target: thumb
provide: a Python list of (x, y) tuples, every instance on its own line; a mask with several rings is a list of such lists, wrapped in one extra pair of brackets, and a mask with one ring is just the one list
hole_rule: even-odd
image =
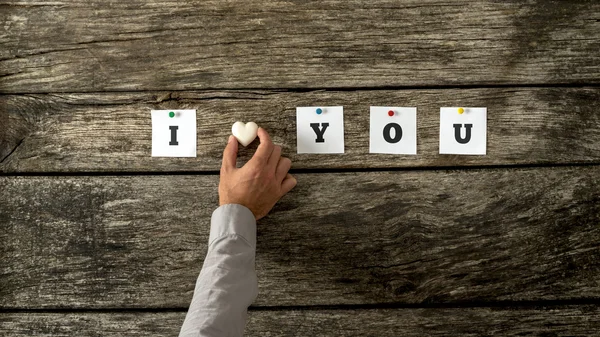
[(225, 148), (223, 155), (222, 168), (231, 168), (235, 169), (236, 168), (236, 164), (238, 148), (238, 143), (234, 136), (230, 136), (228, 140), (227, 146)]

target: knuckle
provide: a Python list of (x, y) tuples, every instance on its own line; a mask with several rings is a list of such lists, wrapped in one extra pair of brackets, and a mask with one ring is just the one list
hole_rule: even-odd
[(256, 177), (260, 175), (260, 170), (256, 167), (252, 167), (249, 169), (249, 173), (252, 177)]
[(259, 178), (262, 174), (262, 169), (261, 171), (260, 167), (254, 166), (250, 168), (249, 173), (253, 178)]

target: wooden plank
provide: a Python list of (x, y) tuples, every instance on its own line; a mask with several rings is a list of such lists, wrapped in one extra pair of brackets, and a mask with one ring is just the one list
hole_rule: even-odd
[(0, 24), (5, 29), (0, 41), (0, 93), (18, 93), (258, 88), (318, 88), (508, 84), (600, 83), (600, 2), (593, 0), (559, 1), (521, 1), (461, 0), (349, 1), (327, 0), (317, 2), (252, 0), (242, 2), (214, 0), (210, 1), (141, 0), (116, 3), (110, 0), (82, 1), (10, 1), (3, 1)]
[[(218, 171), (224, 145), (235, 120), (255, 121), (270, 131), (275, 142), (282, 144), (284, 154), (292, 159), (294, 169), (319, 168), (370, 168), (455, 166), (560, 163), (600, 163), (600, 88), (507, 88), (503, 89), (359, 91), (322, 91), (299, 93), (270, 91), (262, 92), (225, 91), (217, 92), (126, 93), (0, 96), (0, 119), (8, 122), (8, 128), (0, 129), (0, 172), (157, 171)], [(405, 156), (369, 154), (369, 105), (418, 106), (418, 156)], [(439, 106), (488, 106), (488, 152), (486, 156), (463, 156), (439, 155)], [(295, 107), (317, 105), (344, 104), (346, 153), (342, 155), (296, 154), (296, 130)], [(151, 158), (151, 109), (178, 109), (198, 109), (198, 158)], [(254, 148), (240, 150), (241, 161), (247, 160)]]
[[(298, 310), (250, 311), (245, 336), (420, 336), (446, 336), (450, 334), (464, 336), (486, 336), (491, 335), (514, 336), (534, 335), (539, 336), (587, 336), (600, 334), (600, 310), (595, 306), (568, 306), (549, 308), (518, 309), (478, 308), (380, 309), (370, 310)], [(18, 313), (0, 314), (0, 333), (16, 337), (26, 336), (177, 336), (185, 314), (184, 312), (159, 312), (91, 313)]]
[[(256, 306), (400, 303), (450, 303), (480, 301), (556, 300), (600, 297), (600, 170), (596, 167), (562, 168), (324, 174), (299, 174), (297, 188), (282, 200), (271, 214), (259, 223), (257, 261), (260, 293)], [(210, 215), (217, 202), (217, 176), (176, 176), (64, 177), (1, 177), (0, 185), (0, 308), (187, 308), (206, 248)]]

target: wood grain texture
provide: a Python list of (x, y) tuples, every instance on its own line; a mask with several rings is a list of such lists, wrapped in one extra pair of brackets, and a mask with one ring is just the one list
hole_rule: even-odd
[[(0, 96), (0, 119), (9, 123), (9, 127), (0, 130), (0, 172), (156, 171), (216, 171), (220, 168), (221, 154), (235, 120), (254, 121), (268, 130), (275, 142), (282, 145), (284, 154), (292, 159), (294, 169), (317, 168), (365, 168), (469, 166), (476, 165), (600, 163), (600, 88), (496, 88), (492, 89), (445, 90), (321, 91), (298, 93), (270, 91), (258, 92), (231, 91), (217, 92), (192, 92), (19, 95)], [(369, 105), (418, 106), (418, 156), (369, 154)], [(488, 147), (486, 156), (467, 156), (439, 155), (439, 106), (484, 106), (488, 108)], [(296, 154), (296, 106), (344, 105), (346, 154), (340, 155)], [(151, 158), (151, 109), (198, 109), (197, 126), (198, 158)], [(247, 149), (240, 149), (240, 162), (247, 160), (256, 147), (256, 142)]]
[[(533, 300), (600, 299), (600, 170), (596, 167), (488, 170), (321, 174), (298, 174), (298, 188), (281, 200), (272, 213), (259, 223), (257, 261), (260, 294), (255, 304), (259, 306), (403, 303), (444, 303)], [(0, 286), (0, 308), (187, 308), (206, 248), (210, 215), (216, 204), (217, 176), (172, 176), (92, 177), (0, 177)]]
[(506, 84), (600, 83), (600, 3), (595, 0), (547, 1), (440, 0), (370, 1), (273, 1), (269, 0), (221, 1), (136, 0), (116, 3), (110, 0), (80, 1), (7, 1), (1, 3), (0, 26), (4, 28), (0, 37), (0, 93), (81, 92), (143, 90), (318, 88)]
[[(389, 309), (367, 310), (308, 310), (250, 311), (245, 336), (345, 336), (446, 336), (450, 335), (471, 336), (591, 336), (600, 334), (600, 310), (595, 306), (565, 307), (525, 309), (463, 308), (435, 309)], [(180, 312), (164, 312), (162, 313), (22, 313), (0, 314), (0, 335), (19, 336), (132, 336), (177, 336), (186, 313)]]

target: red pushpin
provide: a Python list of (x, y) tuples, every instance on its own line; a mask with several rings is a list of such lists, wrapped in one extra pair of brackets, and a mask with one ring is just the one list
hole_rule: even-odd
[(389, 110), (388, 112), (388, 116), (390, 116), (390, 117), (394, 116), (394, 111), (393, 110)]

